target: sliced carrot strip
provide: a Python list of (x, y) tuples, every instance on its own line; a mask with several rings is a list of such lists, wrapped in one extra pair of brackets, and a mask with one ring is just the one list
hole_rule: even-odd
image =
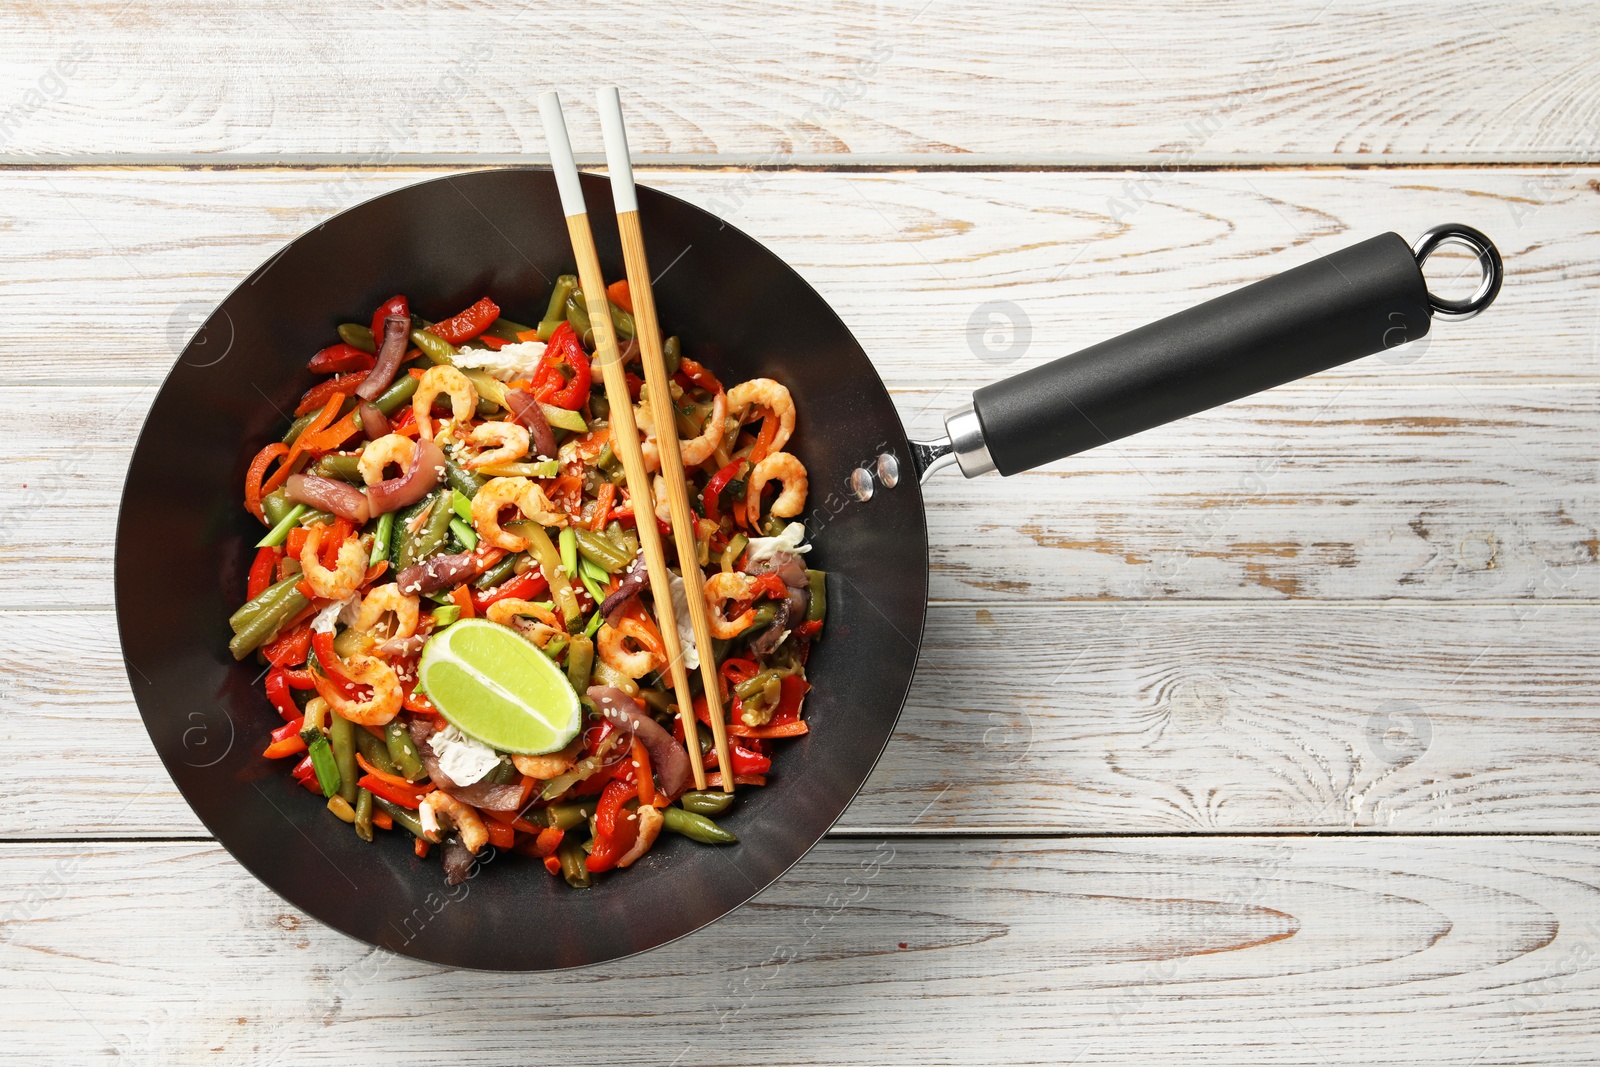
[(781, 738), (799, 736), (809, 733), (809, 726), (805, 721), (798, 721), (754, 727), (736, 723), (728, 726), (727, 731), (730, 736), (753, 738)]

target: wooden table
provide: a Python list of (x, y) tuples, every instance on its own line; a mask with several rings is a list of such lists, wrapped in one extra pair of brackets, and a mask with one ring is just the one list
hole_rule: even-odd
[[(540, 5), (59, 0), (0, 8), (0, 398), (0, 697), (7, 743), (0, 825), (0, 1060), (19, 1063), (395, 1064), (868, 1062), (1591, 1063), (1600, 1024), (1600, 756), (1596, 451), (1600, 404), (1600, 29), (1591, 6), (1391, 2), (1078, 4), (769, 2), (734, 11), (694, 0)], [(308, 920), (244, 873), (202, 830), (156, 760), (129, 693), (112, 620), (111, 541), (126, 459), (149, 400), (198, 320), (261, 260), (335, 210), (443, 170), (542, 160), (536, 92), (565, 89), (576, 140), (598, 158), (592, 87), (623, 84), (645, 181), (712, 209), (774, 248), (830, 300), (874, 357), (912, 430), (926, 434), (975, 387), (1376, 233), (1462, 220), (1490, 232), (1505, 254), (1509, 281), (1492, 312), (1403, 348), (1010, 480), (942, 478), (929, 485), (934, 604), (917, 684), (884, 760), (834, 833), (780, 883), (708, 930), (650, 954), (573, 974), (511, 976), (442, 970), (365, 947)], [(1032, 335), (986, 335), (993, 300), (1021, 309)]]

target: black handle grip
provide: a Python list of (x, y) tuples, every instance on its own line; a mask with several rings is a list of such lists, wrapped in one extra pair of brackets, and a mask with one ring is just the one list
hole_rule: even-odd
[(1415, 254), (1398, 234), (1386, 233), (975, 392), (973, 405), (994, 467), (1003, 475), (1014, 474), (1426, 335), (1430, 326), (1429, 293)]

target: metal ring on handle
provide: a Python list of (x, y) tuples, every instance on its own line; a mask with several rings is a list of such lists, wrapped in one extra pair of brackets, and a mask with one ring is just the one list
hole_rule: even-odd
[(1466, 247), (1476, 254), (1483, 277), (1475, 293), (1465, 300), (1447, 299), (1427, 291), (1431, 312), (1438, 318), (1457, 321), (1471, 318), (1487, 308), (1497, 297), (1503, 281), (1503, 263), (1498, 250), (1486, 235), (1474, 228), (1463, 224), (1446, 224), (1430, 228), (1411, 246), (1420, 270), (1431, 254), (1443, 245), (1454, 244)]

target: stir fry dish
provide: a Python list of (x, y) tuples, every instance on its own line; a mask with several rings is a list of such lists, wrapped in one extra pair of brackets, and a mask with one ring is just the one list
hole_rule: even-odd
[[(444, 321), (429, 322), (396, 295), (309, 359), (318, 380), (302, 397), (286, 433), (256, 454), (245, 475), (244, 506), (263, 526), (242, 606), (230, 617), (233, 656), (263, 665), (267, 699), (284, 720), (263, 751), (368, 843), (381, 831), (410, 833), (418, 857), (437, 845), (448, 882), (459, 884), (491, 847), (532, 857), (574, 887), (589, 887), (595, 874), (635, 864), (666, 830), (709, 846), (738, 840), (718, 820), (734, 801), (726, 787), (767, 785), (776, 741), (805, 734), (806, 660), (825, 622), (825, 574), (804, 566), (806, 467), (789, 451), (796, 411), (786, 386), (762, 377), (727, 388), (672, 337), (664, 342), (672, 396), (652, 397), (640, 374), (627, 282), (607, 289), (648, 470), (659, 468), (658, 428), (670, 419), (681, 438), (732, 766), (719, 766), (700, 674), (692, 669), (693, 708), (681, 709), (673, 696), (661, 629), (636, 531), (638, 522), (657, 522), (667, 549), (685, 666), (700, 668), (661, 475), (653, 472), (653, 500), (634, 500), (610, 441), (609, 406), (592, 369), (588, 304), (574, 277), (560, 277), (537, 327), (509, 321), (488, 297)], [(696, 715), (707, 788), (695, 790), (683, 715)]]

